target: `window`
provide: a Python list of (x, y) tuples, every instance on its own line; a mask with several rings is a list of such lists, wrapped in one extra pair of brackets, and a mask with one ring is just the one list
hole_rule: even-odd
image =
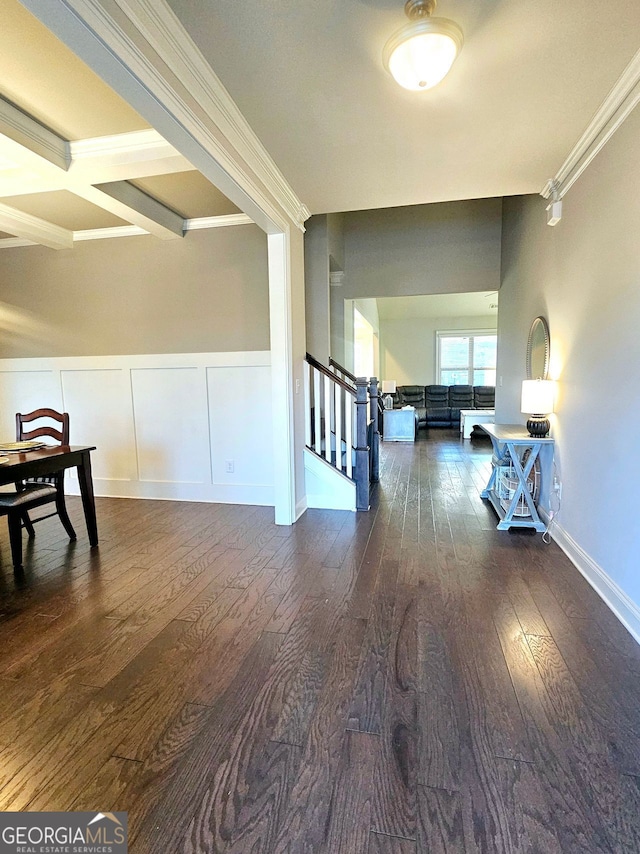
[(443, 385), (495, 385), (496, 375), (497, 333), (481, 330), (469, 332), (465, 331), (437, 332), (437, 350), (439, 382)]

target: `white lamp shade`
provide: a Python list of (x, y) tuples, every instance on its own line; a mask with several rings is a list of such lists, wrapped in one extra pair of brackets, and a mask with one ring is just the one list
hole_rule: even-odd
[(396, 394), (396, 381), (392, 380), (382, 380), (382, 394)]
[(537, 379), (522, 381), (521, 412), (525, 414), (531, 414), (546, 415), (554, 412), (555, 383), (550, 380), (546, 380)]
[(384, 50), (384, 63), (396, 81), (405, 88), (414, 91), (426, 90), (435, 86), (446, 76), (462, 47), (463, 41), (462, 32), (454, 22), (441, 18), (429, 18), (412, 21), (394, 34), (388, 41)]

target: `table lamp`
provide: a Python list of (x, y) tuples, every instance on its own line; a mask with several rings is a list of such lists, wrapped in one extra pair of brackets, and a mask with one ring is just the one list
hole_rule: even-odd
[(393, 402), (394, 404), (393, 396), (396, 392), (396, 381), (392, 380), (383, 380), (382, 383), (383, 405), (385, 409), (393, 409)]
[(526, 425), (531, 437), (540, 438), (546, 437), (550, 429), (550, 422), (546, 416), (554, 411), (554, 382), (550, 380), (535, 379), (522, 381), (521, 412), (530, 415)]

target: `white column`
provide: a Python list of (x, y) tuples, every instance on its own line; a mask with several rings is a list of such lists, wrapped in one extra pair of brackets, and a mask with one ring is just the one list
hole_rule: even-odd
[[(290, 525), (295, 521), (296, 513), (295, 467), (296, 463), (293, 394), (294, 372), (292, 349), (291, 294), (291, 266), (289, 234), (285, 233), (268, 234), (268, 255), (272, 392), (274, 443), (274, 492), (276, 524)], [(258, 418), (256, 426), (259, 430), (259, 414), (255, 413)]]

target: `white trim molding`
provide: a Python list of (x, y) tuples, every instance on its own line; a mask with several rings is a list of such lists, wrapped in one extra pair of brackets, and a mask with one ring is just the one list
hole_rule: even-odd
[(186, 231), (204, 229), (253, 224), (251, 218), (245, 214), (231, 214), (218, 216), (187, 219), (184, 222)]
[(577, 143), (573, 148), (555, 176), (548, 181), (540, 194), (545, 198), (551, 197), (555, 188), (559, 200), (563, 197), (625, 120), (640, 101), (640, 49), (635, 55), (606, 97)]
[(310, 215), (308, 208), (301, 202), (240, 111), (224, 86), (184, 28), (179, 19), (168, 5), (154, 0), (120, 0), (120, 5), (140, 32), (180, 79), (189, 78), (189, 91), (215, 120), (225, 136), (242, 156), (296, 226), (304, 231), (304, 222)]
[[(72, 232), (73, 242), (104, 239), (109, 239), (148, 235), (150, 232), (138, 226), (131, 225), (81, 230)], [(231, 214), (214, 217), (205, 217), (183, 220), (184, 231), (208, 229), (254, 224), (250, 217), (244, 214)], [(28, 246), (39, 245), (34, 241), (18, 237), (0, 239), (0, 249), (7, 249)], [(65, 248), (72, 248), (65, 244)]]
[[(130, 225), (126, 226), (117, 226), (106, 228), (89, 229), (73, 232), (74, 242), (100, 239), (105, 239), (136, 236), (147, 235), (150, 233), (139, 226)], [(2, 248), (3, 241), (0, 241), (0, 248)]]
[(268, 233), (284, 231), (290, 221), (304, 232), (304, 222), (310, 215), (308, 208), (299, 200), (166, 0), (120, 0), (118, 6), (125, 19), (125, 24), (111, 16), (100, 0), (58, 0), (45, 4), (38, 0), (23, 0), (23, 4), (110, 84), (197, 168), (240, 208)]
[[(72, 442), (97, 447), (92, 456), (95, 492), (98, 496), (274, 505), (274, 464), (268, 448), (271, 444), (270, 395), (271, 360), (269, 351), (232, 352), (0, 359), (0, 427), (4, 435), (12, 435), (15, 411), (29, 411), (42, 405), (70, 413)], [(79, 494), (78, 480), (72, 472), (65, 486), (69, 494)], [(255, 421), (259, 418), (262, 424), (261, 442), (255, 442)], [(188, 437), (176, 451), (176, 435)], [(225, 464), (233, 460), (231, 471)]]
[(561, 526), (555, 523), (550, 532), (554, 540), (609, 608), (632, 635), (636, 641), (640, 644), (640, 608), (631, 599), (610, 577), (574, 540)]

